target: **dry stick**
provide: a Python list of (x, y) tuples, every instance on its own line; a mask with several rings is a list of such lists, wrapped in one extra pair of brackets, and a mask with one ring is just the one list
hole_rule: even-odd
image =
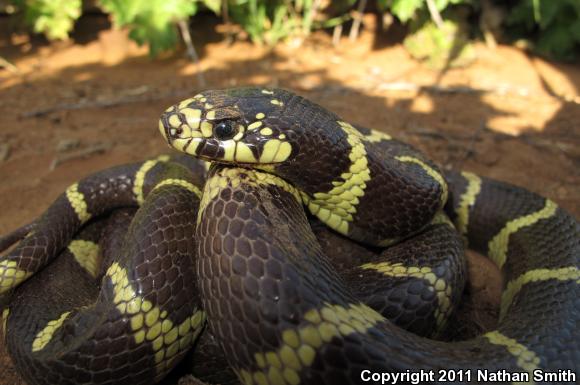
[(359, 34), (360, 28), (362, 21), (363, 13), (367, 3), (367, 0), (360, 0), (359, 5), (355, 14), (354, 20), (349, 35), (349, 39), (352, 43), (353, 42), (357, 39)]
[(95, 144), (84, 149), (61, 156), (57, 156), (51, 163), (49, 169), (51, 171), (55, 169), (59, 165), (65, 162), (75, 159), (81, 158), (85, 158), (94, 154), (99, 154), (105, 152), (113, 146), (109, 143), (98, 143), (100, 144)]
[(312, 8), (308, 16), (308, 17), (303, 24), (303, 27), (307, 25), (309, 25), (308, 26), (307, 30), (303, 30), (303, 34), (306, 35), (310, 34), (312, 27), (313, 20), (314, 20), (317, 14), (318, 9), (320, 5), (321, 0), (314, 0), (313, 5), (312, 3)]
[(188, 96), (191, 94), (191, 90), (181, 90), (183, 91), (170, 92), (163, 94), (158, 94), (148, 95), (145, 97), (127, 97), (111, 100), (87, 100), (76, 103), (63, 103), (40, 109), (24, 112), (19, 116), (23, 118), (40, 117), (56, 111), (63, 111), (96, 108), (107, 108), (126, 104), (148, 102), (184, 96)]
[(192, 41), (190, 32), (188, 24), (183, 20), (179, 20), (178, 25), (183, 39), (186, 45), (187, 49), (187, 54), (190, 59), (196, 64), (196, 72), (199, 86), (203, 88), (206, 86), (206, 81), (200, 63), (199, 58), (196, 51)]
[(469, 142), (465, 149), (464, 153), (461, 158), (459, 158), (458, 162), (463, 162), (473, 156), (474, 152), (475, 142), (479, 140), (480, 134), (484, 131), (486, 127), (484, 123), (482, 122), (473, 133), (473, 134), (469, 140)]
[(342, 34), (343, 26), (342, 22), (341, 24), (336, 25), (334, 29), (333, 30), (332, 43), (334, 47), (338, 47), (340, 43), (340, 38)]
[(5, 144), (0, 144), (0, 162), (7, 160), (10, 155), (10, 151), (11, 149), (9, 144), (7, 143), (3, 143)]
[(0, 67), (4, 68), (13, 73), (19, 73), (19, 71), (18, 67), (17, 67), (4, 58), (0, 56)]
[(230, 20), (229, 15), (228, 0), (223, 0), (222, 3), (222, 10), (223, 18), (226, 29), (226, 44), (230, 45), (234, 41), (233, 37), (232, 24)]
[(443, 21), (441, 15), (438, 10), (433, 0), (426, 0), (428, 8), (431, 18), (439, 29), (443, 28)]

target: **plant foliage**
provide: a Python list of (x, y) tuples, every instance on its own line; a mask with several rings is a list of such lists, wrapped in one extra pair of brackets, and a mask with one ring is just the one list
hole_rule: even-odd
[[(273, 45), (286, 38), (307, 36), (313, 30), (319, 28), (330, 28), (350, 20), (352, 12), (359, 2), (355, 0), (339, 0), (330, 2), (319, 0), (96, 0), (103, 11), (110, 14), (115, 26), (129, 28), (130, 37), (140, 44), (148, 44), (153, 55), (175, 47), (178, 41), (177, 22), (188, 20), (203, 7), (220, 16), (222, 9), (227, 9), (227, 17), (242, 28), (255, 43)], [(380, 12), (391, 14), (404, 24), (409, 26), (409, 39), (414, 35), (438, 43), (434, 45), (443, 49), (451, 44), (442, 40), (446, 35), (452, 40), (456, 34), (448, 32), (457, 29), (449, 23), (456, 23), (456, 9), (467, 9), (470, 21), (465, 28), (465, 16), (462, 22), (462, 39), (478, 34), (478, 24), (471, 22), (482, 15), (484, 2), (503, 9), (506, 16), (499, 27), (513, 37), (530, 41), (537, 52), (551, 57), (573, 59), (580, 50), (580, 0), (375, 0)], [(83, 0), (7, 0), (17, 9), (34, 32), (44, 34), (51, 40), (67, 38), (81, 12)]]
[(151, 54), (156, 55), (161, 52), (173, 48), (177, 43), (178, 38), (175, 21), (187, 19), (197, 11), (197, 2), (187, 0), (99, 0), (100, 4), (104, 10), (113, 16), (114, 25), (118, 27), (128, 27), (130, 31), (130, 37), (139, 44), (149, 44)]
[(24, 18), (26, 23), (31, 26), (34, 32), (45, 34), (49, 40), (63, 40), (67, 38), (69, 32), (72, 28), (75, 21), (81, 14), (81, 0), (18, 0), (13, 2), (15, 6), (24, 10)]

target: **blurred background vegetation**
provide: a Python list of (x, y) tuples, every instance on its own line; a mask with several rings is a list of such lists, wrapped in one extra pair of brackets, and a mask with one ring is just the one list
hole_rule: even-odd
[(463, 65), (470, 62), (474, 55), (471, 43), (475, 40), (484, 40), (488, 46), (494, 47), (499, 42), (517, 45), (551, 59), (576, 60), (580, 51), (580, 0), (570, 0), (351, 0), (328, 1), (318, 0), (128, 0), (0, 0), (0, 13), (8, 14), (14, 30), (25, 29), (32, 33), (43, 34), (50, 40), (66, 40), (75, 27), (75, 21), (85, 12), (102, 12), (109, 15), (115, 27), (129, 28), (131, 38), (140, 44), (148, 44), (151, 56), (176, 49), (183, 42), (191, 46), (189, 30), (197, 27), (189, 23), (191, 17), (199, 13), (210, 13), (223, 19), (229, 38), (250, 39), (256, 44), (273, 46), (281, 41), (299, 42), (315, 30), (326, 29), (337, 38), (346, 32), (353, 41), (357, 38), (363, 12), (374, 12), (381, 18), (383, 29), (379, 33), (388, 33), (390, 26), (397, 23), (406, 29), (404, 44), (411, 55), (435, 67)]

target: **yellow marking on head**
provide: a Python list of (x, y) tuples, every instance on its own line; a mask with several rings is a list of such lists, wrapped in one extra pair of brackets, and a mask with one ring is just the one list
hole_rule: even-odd
[(277, 137), (282, 140), (282, 139), (286, 139), (286, 135), (285, 134), (281, 134)]
[(244, 132), (243, 131), (239, 131), (232, 139), (237, 142), (241, 140), (243, 138), (244, 134)]
[(462, 235), (466, 235), (469, 221), (469, 211), (475, 203), (477, 197), (481, 190), (482, 181), (480, 177), (470, 172), (461, 172), (462, 176), (466, 179), (467, 183), (466, 191), (461, 196), (459, 205), (456, 210), (457, 218), (456, 220), (457, 228)]
[(547, 219), (555, 214), (557, 206), (553, 201), (546, 199), (545, 207), (540, 210), (531, 214), (526, 215), (507, 222), (503, 229), (488, 242), (488, 252), (489, 258), (493, 260), (500, 269), (502, 268), (506, 261), (509, 239), (510, 235), (525, 227), (529, 227), (542, 219)]
[(440, 173), (431, 167), (421, 160), (417, 158), (410, 156), (398, 156), (394, 158), (402, 162), (414, 163), (418, 165), (430, 176), (437, 181), (440, 186), (442, 190), (441, 199), (441, 208), (446, 203), (448, 195), (448, 187), (446, 182)]
[(392, 140), (392, 137), (386, 133), (372, 129), (371, 128), (371, 132), (369, 135), (365, 135), (364, 138), (365, 141), (373, 143), (379, 142), (383, 140), (387, 141)]
[(172, 114), (169, 118), (168, 120), (169, 124), (173, 127), (177, 127), (181, 125), (181, 122), (178, 115), (176, 114)]
[(160, 309), (150, 301), (139, 295), (129, 280), (127, 270), (114, 261), (106, 272), (106, 276), (111, 280), (115, 297), (113, 301), (118, 310), (128, 318), (135, 342), (139, 344), (148, 341), (155, 353), (157, 377), (162, 376), (175, 364), (177, 358), (185, 353), (191, 346), (203, 328), (203, 322), (205, 322), (205, 312), (196, 309), (193, 314), (178, 325), (167, 319), (167, 312)]
[(529, 270), (508, 283), (502, 294), (500, 311), (500, 315), (499, 319), (502, 320), (507, 313), (515, 297), (519, 292), (523, 286), (531, 282), (547, 281), (553, 279), (561, 281), (575, 280), (577, 284), (580, 284), (580, 270), (574, 266), (568, 266), (570, 267), (554, 268), (550, 269), (548, 268)]
[(265, 118), (265, 114), (261, 112), (259, 113), (257, 113), (255, 117), (260, 120), (264, 118)]
[(68, 246), (68, 249), (73, 255), (78, 264), (94, 278), (96, 278), (98, 274), (101, 261), (99, 253), (99, 245), (91, 241), (83, 240), (72, 240)]
[(256, 121), (248, 125), (247, 129), (250, 130), (254, 130), (260, 128), (263, 124), (264, 123), (260, 121)]
[(232, 139), (228, 140), (225, 140), (220, 143), (220, 147), (224, 149), (224, 153), (221, 159), (229, 161), (234, 161), (236, 149), (237, 142)]
[(146, 176), (147, 173), (158, 163), (163, 160), (156, 159), (154, 160), (149, 160), (144, 162), (136, 173), (133, 186), (133, 193), (135, 197), (138, 204), (141, 205), (144, 201), (144, 195), (143, 188)]
[(268, 136), (273, 134), (273, 130), (271, 128), (267, 127), (264, 128), (260, 130), (260, 134), (265, 135), (263, 136)]
[(191, 129), (195, 129), (195, 130), (199, 129), (201, 119), (202, 111), (199, 109), (185, 108), (179, 111), (183, 113), (186, 119), (187, 124)]
[(386, 319), (364, 304), (351, 304), (346, 307), (338, 305), (325, 304), (323, 308), (311, 310), (304, 314), (304, 320), (298, 329), (287, 329), (282, 332), (283, 339), (281, 347), (276, 350), (255, 353), (254, 357), (256, 365), (260, 369), (252, 372), (245, 369), (236, 370), (238, 377), (243, 384), (296, 385), (300, 383), (300, 374), (303, 370), (311, 365), (315, 358), (317, 350), (325, 343), (336, 337), (345, 337), (355, 333), (364, 333)]
[(199, 199), (201, 196), (201, 190), (196, 186), (192, 183), (182, 179), (170, 178), (164, 180), (160, 182), (155, 186), (153, 190), (155, 190), (164, 186), (177, 186), (182, 187), (191, 192), (193, 192)]
[(4, 308), (2, 312), (2, 326), (3, 334), (6, 335), (7, 333), (7, 323), (10, 311), (9, 308)]
[(11, 260), (5, 260), (0, 262), (0, 295), (10, 290), (15, 288), (33, 274), (33, 273), (18, 268), (18, 262)]
[(212, 164), (213, 163), (208, 161), (202, 160), (203, 163), (202, 163), (206, 172), (206, 174), (209, 170)]
[(283, 107), (283, 102), (279, 101), (281, 100), (275, 99), (270, 100), (271, 104), (276, 105), (281, 107), (282, 105)]
[(205, 109), (207, 110), (211, 110), (213, 107), (213, 105), (209, 103), (205, 103), (204, 106)]
[(266, 142), (263, 147), (259, 160), (260, 163), (270, 163), (274, 162), (274, 159), (282, 142), (276, 139), (271, 139)]
[(215, 118), (216, 112), (215, 110), (211, 110), (206, 113), (206, 119), (209, 120), (214, 120)]
[(203, 121), (200, 126), (200, 129), (203, 136), (204, 137), (208, 138), (212, 136), (213, 134), (213, 125), (210, 123), (206, 121)]
[(451, 313), (452, 309), (452, 301), (451, 303), (452, 290), (451, 285), (441, 278), (436, 275), (430, 267), (405, 266), (401, 263), (379, 262), (381, 263), (367, 263), (360, 266), (361, 269), (369, 270), (373, 270), (390, 277), (403, 277), (401, 278), (411, 277), (425, 280), (428, 285), (436, 292), (438, 307), (434, 312), (434, 316), (436, 320), (438, 333), (444, 327), (447, 319)]
[(250, 147), (247, 144), (242, 142), (238, 142), (236, 148), (236, 153), (235, 160), (239, 162), (250, 163), (257, 161)]
[(341, 128), (347, 135), (347, 140), (351, 147), (350, 153), (348, 155), (351, 162), (348, 172), (341, 174), (340, 178), (332, 182), (334, 188), (327, 192), (315, 192), (311, 198), (304, 193), (303, 198), (308, 205), (310, 211), (330, 227), (343, 234), (348, 235), (349, 223), (353, 220), (353, 216), (356, 212), (356, 208), (367, 186), (366, 183), (371, 179), (366, 150), (363, 141), (363, 135), (351, 125), (342, 121), (337, 121)]
[(41, 350), (49, 343), (52, 338), (54, 334), (62, 325), (70, 313), (70, 310), (61, 315), (58, 319), (50, 321), (48, 323), (36, 336), (32, 344), (32, 352), (36, 352)]
[(193, 97), (195, 98), (189, 98), (182, 101), (178, 104), (178, 109), (182, 109), (187, 107), (190, 103), (194, 101), (197, 98)]
[(264, 94), (266, 94), (270, 95), (274, 94), (274, 92), (266, 89), (264, 89), (260, 91)]
[(491, 344), (505, 346), (508, 351), (517, 361), (517, 365), (524, 370), (530, 373), (530, 378), (533, 378), (533, 371), (539, 367), (540, 359), (536, 354), (536, 353), (530, 350), (525, 346), (514, 339), (508, 337), (497, 330), (484, 334), (484, 337), (488, 339)]
[(163, 137), (165, 141), (168, 141), (168, 138), (166, 133), (165, 126), (162, 120), (160, 119), (158, 123), (158, 128)]
[(85, 200), (84, 194), (78, 191), (78, 183), (75, 183), (67, 188), (65, 193), (69, 203), (77, 215), (80, 222), (84, 224), (91, 218), (91, 214), (87, 210), (87, 204)]

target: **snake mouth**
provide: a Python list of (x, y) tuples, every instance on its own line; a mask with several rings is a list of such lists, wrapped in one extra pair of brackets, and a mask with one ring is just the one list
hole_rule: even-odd
[(292, 146), (288, 142), (275, 139), (270, 139), (262, 143), (250, 144), (243, 141), (233, 139), (221, 140), (214, 138), (193, 136), (186, 138), (172, 138), (168, 140), (169, 145), (179, 151), (206, 161), (224, 163), (224, 164), (247, 165), (248, 167), (267, 166), (282, 163), (288, 159), (292, 152)]

